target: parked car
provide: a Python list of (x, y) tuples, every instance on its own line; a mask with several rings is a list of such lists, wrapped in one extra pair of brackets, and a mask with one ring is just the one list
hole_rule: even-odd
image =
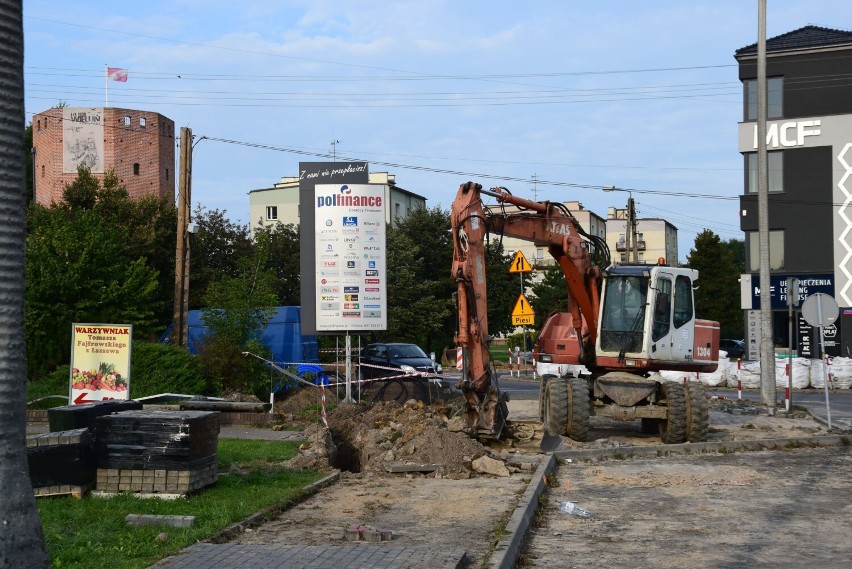
[(420, 372), (430, 374), (442, 374), (442, 367), (439, 363), (435, 362), (416, 344), (404, 343), (374, 343), (366, 346), (362, 351), (359, 358), (359, 367), (361, 378), (370, 378), (402, 375), (407, 372)]
[(729, 358), (740, 358), (744, 356), (746, 351), (744, 341), (735, 339), (721, 339), (720, 342), (719, 349), (726, 352)]

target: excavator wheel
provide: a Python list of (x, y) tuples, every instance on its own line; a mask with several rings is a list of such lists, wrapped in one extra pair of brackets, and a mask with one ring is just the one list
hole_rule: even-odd
[(663, 382), (662, 387), (663, 393), (667, 403), (666, 419), (660, 423), (660, 434), (662, 442), (668, 444), (677, 444), (682, 443), (686, 440), (687, 416), (687, 407), (685, 395), (685, 390), (683, 384), (676, 382)]
[(587, 380), (577, 377), (567, 379), (568, 385), (567, 393), (568, 397), (567, 407), (568, 415), (566, 422), (566, 435), (576, 441), (585, 441), (588, 434), (590, 413), (590, 398)]
[(543, 403), (544, 425), (546, 434), (560, 436), (566, 433), (566, 428), (568, 416), (568, 384), (566, 379), (553, 376), (545, 385), (544, 390)]
[(588, 434), (590, 414), (588, 384), (584, 378), (562, 378), (554, 377), (546, 383), (544, 396), (545, 428), (548, 435), (565, 435), (577, 441), (584, 441)]
[(706, 441), (709, 428), (709, 410), (704, 388), (699, 382), (688, 382), (685, 389), (686, 401), (686, 430), (685, 437), (688, 442), (702, 442)]

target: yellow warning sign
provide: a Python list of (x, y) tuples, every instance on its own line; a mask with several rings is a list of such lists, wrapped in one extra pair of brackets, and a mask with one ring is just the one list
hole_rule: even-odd
[(512, 313), (512, 325), (525, 325), (534, 323), (534, 312), (531, 306), (525, 296), (522, 293), (518, 298)]
[(518, 250), (513, 258), (509, 272), (512, 273), (523, 273), (532, 272), (532, 268), (521, 250)]

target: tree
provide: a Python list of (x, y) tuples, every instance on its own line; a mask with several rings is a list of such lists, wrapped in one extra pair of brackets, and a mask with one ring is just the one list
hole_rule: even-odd
[(690, 250), (687, 260), (688, 267), (699, 271), (698, 286), (695, 291), (696, 314), (701, 318), (720, 321), (721, 335), (724, 337), (741, 337), (743, 333), (743, 314), (741, 310), (738, 280), (742, 269), (735, 260), (736, 241), (729, 242), (727, 246), (723, 245), (719, 237), (708, 228), (696, 236), (694, 248)]
[(210, 284), (203, 300), (206, 307), (202, 313), (202, 322), (210, 328), (211, 336), (202, 348), (201, 355), (207, 373), (212, 381), (221, 382), (223, 388), (241, 391), (258, 391), (266, 371), (257, 359), (244, 357), (243, 352), (249, 352), (265, 358), (270, 354), (260, 341), (260, 333), (276, 310), (275, 272), (266, 268), (269, 257), (269, 236), (261, 232), (257, 238), (253, 254), (236, 260), (236, 275), (224, 275)]
[[(438, 207), (432, 208), (419, 207), (414, 209), (405, 219), (397, 219), (387, 234), (388, 250), (397, 245), (397, 249), (407, 246), (410, 256), (402, 250), (388, 255), (388, 268), (389, 286), (413, 286), (432, 299), (432, 304), (417, 317), (425, 321), (422, 336), (416, 340), (427, 352), (438, 351), (452, 344), (455, 331), (455, 310), (451, 302), (456, 285), (450, 273), (453, 250), (450, 233), (450, 223), (449, 212)], [(407, 291), (402, 291), (394, 297), (401, 299), (408, 295)], [(391, 312), (389, 325), (396, 325), (393, 319), (398, 313)], [(395, 243), (401, 236), (405, 237), (404, 245)], [(400, 326), (406, 326), (404, 319)], [(401, 284), (408, 281), (408, 285)]]
[(540, 330), (549, 314), (554, 311), (568, 311), (568, 291), (565, 277), (559, 265), (554, 263), (545, 268), (542, 280), (531, 287), (530, 303), (535, 313), (535, 328)]
[(0, 519), (4, 523), (0, 535), (0, 567), (45, 568), (50, 564), (29, 478), (25, 440), (26, 426), (26, 346), (24, 342), (24, 196), (25, 178), (20, 154), (23, 141), (23, 40), (22, 7), (20, 0), (0, 0), (0, 17), (4, 24), (0, 35), (4, 48), (0, 52), (0, 66), (4, 78), (0, 92), (0, 212), (3, 229), (0, 233), (0, 351), (0, 395), (4, 408), (0, 425), (0, 486), (4, 494), (0, 501)]
[(521, 291), (519, 278), (513, 273), (508, 272), (511, 266), (512, 256), (506, 255), (501, 242), (493, 238), (486, 244), (485, 253), (485, 261), (487, 278), (488, 310), (488, 321), (489, 335), (494, 336), (511, 332), (515, 327), (511, 321), (511, 313)]
[(94, 211), (108, 227), (124, 230), (131, 238), (127, 242), (129, 259), (143, 258), (146, 264), (156, 271), (158, 280), (156, 295), (157, 302), (153, 305), (154, 315), (162, 330), (171, 319), (173, 304), (169, 301), (174, 291), (174, 274), (175, 236), (177, 224), (177, 210), (172, 201), (165, 197), (155, 196), (146, 196), (139, 199), (131, 199), (114, 171), (108, 171), (101, 182), (85, 167), (81, 166), (74, 181), (64, 187), (62, 200), (55, 206), (73, 218), (81, 212)]
[(238, 260), (251, 255), (252, 244), (247, 226), (234, 223), (227, 219), (225, 210), (208, 210), (199, 205), (193, 215), (193, 220), (198, 226), (198, 232), (192, 236), (190, 262), (189, 309), (205, 308), (204, 300), (208, 287), (223, 275), (234, 276), (238, 275)]
[(269, 257), (268, 268), (276, 273), (275, 290), (279, 305), (288, 306), (300, 306), (300, 249), (299, 228), (291, 224), (278, 224), (271, 228), (261, 226), (255, 229), (255, 235), (265, 234), (269, 240)]
[(34, 375), (51, 370), (70, 359), (71, 328), (72, 322), (128, 323), (134, 325), (134, 334), (150, 334), (159, 326), (154, 309), (157, 305), (157, 273), (140, 257), (134, 258), (129, 245), (130, 239), (125, 230), (108, 225), (95, 210), (77, 212), (72, 216), (60, 207), (48, 208), (31, 203), (29, 221), (30, 232), (26, 245), (26, 335), (30, 373)]
[(421, 279), (418, 275), (422, 273), (423, 257), (416, 257), (418, 250), (408, 234), (398, 228), (394, 228), (388, 231), (387, 242), (387, 256), (388, 278), (387, 288), (388, 320), (387, 330), (376, 335), (381, 339), (392, 341), (407, 341), (416, 343), (422, 346), (428, 351), (432, 351), (432, 338), (439, 329), (450, 309), (450, 298), (435, 298), (436, 280)]

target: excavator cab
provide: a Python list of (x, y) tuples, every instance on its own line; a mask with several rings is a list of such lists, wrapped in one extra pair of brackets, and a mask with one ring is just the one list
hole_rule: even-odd
[(693, 298), (693, 285), (698, 273), (691, 269), (670, 267), (662, 265), (615, 265), (605, 271), (602, 291), (597, 351), (597, 365), (611, 369), (641, 368), (646, 370), (679, 369), (698, 371), (696, 364), (704, 360), (709, 365), (715, 364), (713, 351), (718, 352), (718, 338), (713, 339), (711, 323), (696, 319)]

